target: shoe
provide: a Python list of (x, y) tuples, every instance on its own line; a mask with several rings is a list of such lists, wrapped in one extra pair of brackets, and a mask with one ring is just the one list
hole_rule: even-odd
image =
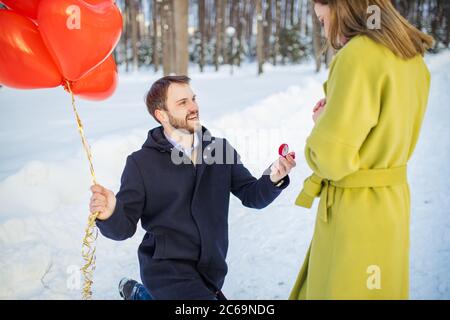
[(133, 300), (133, 296), (135, 293), (134, 287), (139, 283), (138, 282), (134, 280), (127, 278), (122, 278), (119, 283), (118, 289), (119, 289), (120, 296), (125, 300)]

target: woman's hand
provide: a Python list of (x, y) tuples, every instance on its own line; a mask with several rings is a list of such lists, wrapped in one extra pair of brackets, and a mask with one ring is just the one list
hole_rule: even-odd
[(313, 117), (314, 123), (316, 123), (318, 119), (325, 109), (326, 105), (326, 99), (321, 99), (316, 105), (313, 110)]

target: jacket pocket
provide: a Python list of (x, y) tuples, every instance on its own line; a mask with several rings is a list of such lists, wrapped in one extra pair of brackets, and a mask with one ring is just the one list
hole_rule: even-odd
[(172, 259), (189, 260), (198, 261), (200, 256), (200, 245), (193, 243), (190, 238), (176, 233), (177, 232), (164, 231), (164, 233), (154, 233), (154, 250), (151, 256), (154, 259)]
[(155, 245), (154, 252), (152, 256), (153, 259), (162, 259), (166, 258), (166, 253), (165, 255), (166, 249), (166, 243), (164, 234), (155, 234), (154, 237), (155, 242), (154, 245)]

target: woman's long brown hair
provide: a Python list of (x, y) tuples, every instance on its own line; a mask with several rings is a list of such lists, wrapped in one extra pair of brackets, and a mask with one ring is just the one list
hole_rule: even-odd
[[(409, 59), (419, 55), (424, 55), (426, 51), (432, 48), (434, 44), (434, 39), (416, 28), (412, 25), (395, 9), (390, 0), (313, 0), (314, 2), (330, 6), (330, 20), (329, 43), (333, 48), (339, 50), (342, 46), (342, 37), (350, 39), (358, 35), (365, 35), (387, 47), (398, 56), (404, 59)], [(368, 7), (373, 5), (379, 6), (381, 13), (381, 28), (377, 29), (371, 29), (366, 25), (371, 13), (367, 13)]]

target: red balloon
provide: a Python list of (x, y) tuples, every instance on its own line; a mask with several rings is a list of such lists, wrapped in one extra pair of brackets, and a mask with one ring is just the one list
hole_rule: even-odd
[[(116, 64), (112, 55), (110, 55), (106, 60), (79, 80), (71, 83), (71, 89), (74, 94), (82, 98), (89, 100), (103, 100), (109, 98), (115, 91), (118, 81), (118, 76)], [(67, 89), (67, 85), (65, 85), (66, 91)]]
[[(38, 19), (37, 18), (38, 7), (41, 0), (0, 0), (0, 4), (1, 2), (9, 8), (20, 14), (28, 17), (34, 20)], [(87, 1), (91, 1), (93, 0), (89, 0)]]
[(0, 10), (0, 83), (9, 87), (23, 89), (45, 88), (56, 87), (62, 83), (62, 77), (57, 67), (53, 61), (44, 44), (41, 37), (37, 26), (31, 20), (12, 11), (6, 10)]
[(50, 53), (54, 59), (60, 71), (67, 80), (74, 81), (78, 80), (105, 60), (112, 52), (119, 40), (122, 29), (122, 17), (116, 5), (111, 0), (89, 0), (85, 1), (79, 0), (41, 0), (38, 12), (38, 24), (45, 43)]
[(115, 3), (115, 1), (113, 0), (83, 0), (86, 2), (90, 4), (95, 5), (99, 4), (99, 3), (107, 1), (111, 3)]

